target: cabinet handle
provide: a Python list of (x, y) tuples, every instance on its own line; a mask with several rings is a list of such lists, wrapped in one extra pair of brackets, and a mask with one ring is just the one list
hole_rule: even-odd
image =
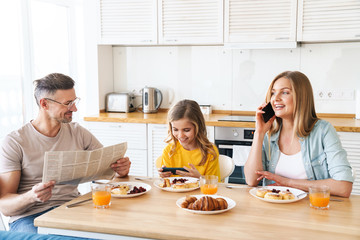
[(115, 126), (111, 125), (111, 126), (108, 127), (111, 128), (121, 128), (121, 125), (117, 125)]

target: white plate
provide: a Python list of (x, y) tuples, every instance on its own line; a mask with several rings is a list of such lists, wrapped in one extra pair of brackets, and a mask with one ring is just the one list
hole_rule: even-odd
[(257, 196), (256, 194), (257, 188), (252, 188), (249, 192), (250, 194), (256, 198), (267, 202), (276, 203), (289, 203), (298, 201), (306, 197), (307, 195), (308, 194), (304, 194), (298, 198), (296, 196), (300, 194), (305, 193), (304, 191), (297, 189), (288, 187), (276, 186), (268, 186), (264, 187), (261, 188), (263, 188), (280, 190), (281, 191), (286, 191), (287, 189), (295, 195), (295, 198), (296, 199), (288, 200), (277, 200), (262, 198)]
[[(211, 197), (216, 198), (222, 198), (226, 200), (228, 204), (228, 208), (227, 209), (211, 211), (192, 210), (191, 209), (183, 208), (181, 207), (181, 203), (183, 203), (186, 197), (183, 197), (177, 200), (176, 203), (177, 206), (184, 210), (192, 213), (208, 215), (213, 214), (217, 214), (222, 213), (228, 211), (236, 206), (236, 205), (235, 201), (227, 197), (222, 196), (218, 195), (211, 195)], [(198, 199), (199, 199), (204, 196), (210, 196), (208, 195), (190, 195), (195, 197)]]
[(114, 186), (123, 185), (121, 184), (126, 184), (129, 186), (131, 186), (129, 192), (128, 190), (128, 194), (135, 186), (139, 188), (140, 187), (142, 187), (146, 189), (146, 191), (144, 192), (133, 194), (122, 195), (120, 194), (113, 194), (112, 192), (111, 196), (115, 198), (127, 198), (136, 197), (144, 194), (151, 190), (151, 186), (145, 183), (137, 182), (112, 182), (111, 184)]
[[(155, 185), (154, 186), (161, 189), (165, 191), (174, 192), (187, 192), (195, 190), (199, 188), (199, 187), (194, 188), (176, 189), (175, 189), (171, 187), (166, 187), (164, 188), (160, 187), (160, 185), (163, 181), (163, 179), (162, 178), (155, 180), (153, 184)], [(175, 179), (180, 179), (180, 178), (185, 179), (189, 180), (184, 183), (190, 183), (199, 181), (199, 179), (198, 178), (186, 177), (168, 177), (169, 181), (170, 179), (170, 183)]]

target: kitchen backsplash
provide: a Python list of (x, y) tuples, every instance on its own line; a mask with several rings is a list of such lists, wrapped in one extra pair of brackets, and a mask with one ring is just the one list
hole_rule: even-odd
[[(300, 70), (308, 76), (312, 84), (315, 96), (317, 113), (355, 113), (355, 90), (360, 88), (360, 43), (326, 43), (322, 44), (304, 44), (294, 49), (261, 49), (251, 50), (233, 49), (217, 46), (143, 47), (113, 47), (113, 90), (119, 92), (132, 91), (138, 96), (135, 100), (136, 105), (141, 105), (141, 95), (139, 91), (145, 86), (160, 88), (164, 96), (161, 108), (167, 108), (179, 100), (185, 98), (194, 99), (200, 104), (209, 104), (216, 110), (255, 111), (259, 104), (263, 102), (269, 84), (278, 73), (288, 70)], [(100, 99), (100, 106), (105, 103)], [(100, 93), (101, 97), (106, 93)]]

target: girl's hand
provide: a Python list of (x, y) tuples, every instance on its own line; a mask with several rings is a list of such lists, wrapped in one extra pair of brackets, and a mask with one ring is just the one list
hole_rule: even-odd
[(262, 114), (265, 112), (261, 110), (268, 104), (266, 103), (264, 103), (258, 107), (256, 111), (255, 118), (256, 116), (256, 127), (255, 127), (257, 132), (259, 132), (266, 133), (270, 128), (272, 124), (276, 117), (275, 115), (271, 118), (270, 118), (268, 122), (265, 123)]
[(170, 172), (163, 172), (163, 168), (167, 166), (163, 165), (162, 167), (158, 169), (158, 172), (161, 178), (167, 178), (171, 176), (173, 174)]
[(261, 175), (256, 179), (259, 181), (265, 178), (269, 180), (271, 180), (275, 182), (276, 183), (270, 185), (274, 186), (286, 186), (290, 187), (289, 184), (289, 179), (276, 174), (270, 173), (272, 172), (264, 171), (256, 171), (256, 174)]
[(177, 174), (182, 176), (189, 177), (200, 178), (201, 174), (199, 172), (195, 167), (193, 164), (189, 163), (189, 166), (191, 167), (185, 167), (184, 165), (184, 167), (188, 172), (177, 170), (176, 172)]

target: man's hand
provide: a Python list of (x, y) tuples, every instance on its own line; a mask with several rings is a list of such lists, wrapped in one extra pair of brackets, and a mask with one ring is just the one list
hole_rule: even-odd
[(31, 199), (35, 202), (45, 202), (49, 200), (51, 198), (52, 194), (52, 189), (54, 188), (55, 182), (56, 181), (50, 181), (46, 183), (39, 183), (32, 187), (32, 191), (31, 189), (29, 193), (31, 195)]
[(120, 177), (124, 177), (128, 175), (130, 168), (131, 163), (128, 157), (118, 159), (115, 163), (114, 162), (111, 166), (111, 167), (119, 176)]

